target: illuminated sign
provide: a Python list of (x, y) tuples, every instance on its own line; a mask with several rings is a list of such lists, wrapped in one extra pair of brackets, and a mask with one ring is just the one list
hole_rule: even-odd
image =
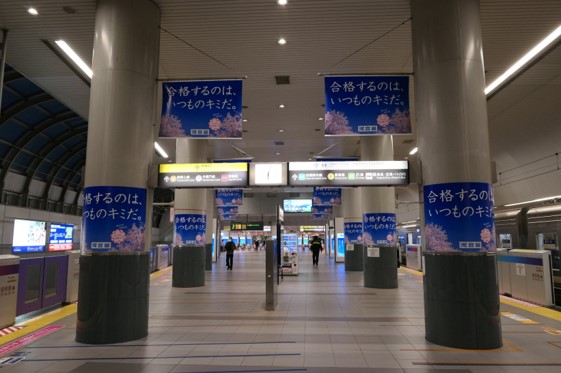
[(262, 222), (246, 222), (242, 223), (238, 222), (231, 222), (231, 231), (249, 230), (262, 231), (264, 227)]
[(163, 188), (210, 188), (215, 187), (219, 188), (230, 187), (242, 187), (247, 186), (248, 180), (248, 165), (244, 162), (238, 163), (199, 163), (177, 164), (161, 164), (159, 170), (159, 186)]
[(378, 185), (382, 186), (405, 185), (409, 183), (409, 171), (407, 161), (348, 161), (344, 162), (288, 162), (288, 181), (290, 186), (373, 186)]
[(250, 163), (250, 175), (249, 186), (283, 186), (287, 185), (287, 162), (264, 162), (262, 163)]
[(44, 252), (46, 241), (46, 223), (47, 222), (15, 219), (13, 232), (12, 253), (16, 254)]
[(50, 225), (49, 240), (48, 251), (59, 251), (72, 250), (73, 246), (73, 225), (71, 224), (51, 223)]

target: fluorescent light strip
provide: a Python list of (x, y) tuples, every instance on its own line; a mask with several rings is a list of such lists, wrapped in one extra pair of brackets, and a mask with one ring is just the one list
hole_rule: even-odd
[(485, 94), (487, 95), (494, 90), (511, 76), (523, 67), (533, 58), (544, 49), (558, 39), (561, 34), (561, 26), (560, 26), (545, 38), (531, 50), (502, 74), (502, 75), (485, 88)]
[(54, 42), (62, 49), (62, 51), (81, 69), (91, 80), (93, 73), (91, 69), (74, 51), (64, 40), (58, 40)]
[(410, 225), (404, 225), (399, 227), (398, 225), (398, 228), (405, 228), (403, 229), (409, 228), (413, 228), (418, 226), (416, 224), (412, 224)]
[(561, 199), (561, 194), (560, 196), (556, 196), (546, 197), (528, 201), (503, 205), (506, 207), (514, 206), (532, 203), (545, 201), (555, 199)]
[(164, 158), (168, 158), (168, 155), (160, 145), (156, 142), (155, 141), (154, 145), (157, 152), (160, 156)]
[(413, 155), (417, 153), (418, 149), (418, 147), (416, 147), (412, 149), (409, 153), (409, 155)]

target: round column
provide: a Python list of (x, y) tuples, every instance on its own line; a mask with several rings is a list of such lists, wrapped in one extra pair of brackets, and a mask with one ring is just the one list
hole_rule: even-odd
[(493, 349), (502, 345), (498, 290), (495, 266), (494, 226), (486, 99), (484, 93), (485, 80), (479, 14), (479, 0), (412, 0), (412, 29), (415, 79), (415, 106), (417, 110), (419, 156), (422, 163), (423, 187), (423, 246), (426, 267), (424, 271), (425, 309), (425, 327), (427, 340), (444, 346), (468, 349)]
[(362, 219), (361, 214), (362, 210), (360, 188), (344, 188), (341, 193), (342, 207), (342, 211), (344, 219), (344, 241), (345, 247), (344, 249), (345, 271), (363, 271), (363, 256), (360, 244), (362, 243)]
[(148, 333), (149, 259), (151, 199), (147, 190), (149, 164), (153, 150), (153, 137), (154, 105), (158, 67), (160, 10), (151, 0), (129, 1), (99, 0), (97, 4), (88, 133), (87, 160), (85, 168), (84, 209), (82, 220), (82, 231), (76, 341), (93, 344), (118, 343), (145, 337)]
[[(398, 288), (397, 263), (397, 244), (395, 202), (395, 187), (361, 187), (362, 207), (364, 255), (364, 286), (368, 288)], [(393, 136), (361, 136), (361, 161), (388, 161), (393, 160)]]
[[(199, 287), (205, 285), (205, 277), (206, 247), (207, 239), (206, 234), (208, 221), (206, 220), (207, 202), (207, 190), (203, 188), (197, 189), (175, 189), (174, 247), (172, 277), (172, 287)], [(176, 140), (176, 163), (207, 163), (208, 139), (195, 139), (181, 138)]]

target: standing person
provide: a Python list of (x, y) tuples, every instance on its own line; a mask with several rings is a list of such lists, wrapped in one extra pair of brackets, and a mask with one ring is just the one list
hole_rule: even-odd
[(235, 244), (233, 242), (231, 236), (228, 241), (225, 245), (226, 255), (226, 263), (227, 269), (232, 270), (233, 259), (234, 251), (236, 248)]
[(310, 249), (312, 252), (313, 265), (318, 265), (319, 255), (321, 249), (322, 251), (322, 241), (316, 234), (310, 244)]

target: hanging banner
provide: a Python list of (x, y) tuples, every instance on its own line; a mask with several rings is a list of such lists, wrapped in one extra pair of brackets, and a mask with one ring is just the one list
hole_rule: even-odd
[(312, 206), (312, 213), (315, 214), (321, 214), (325, 215), (332, 214), (333, 212), (333, 207), (324, 205), (325, 206)]
[(204, 246), (206, 243), (206, 214), (176, 214), (174, 222), (175, 228), (174, 245), (181, 246)]
[(237, 218), (238, 214), (226, 214), (219, 216), (219, 219), (223, 221), (230, 220), (235, 220)]
[(328, 205), (332, 206), (341, 204), (341, 188), (330, 188), (314, 187), (313, 192), (313, 204), (316, 206), (324, 205)]
[(411, 125), (409, 105), (409, 77), (405, 76), (340, 76), (338, 77), (325, 77), (325, 117), (324, 123), (326, 136), (344, 136), (398, 134), (411, 134)]
[(496, 252), (494, 216), (492, 185), (485, 183), (467, 182), (465, 183), (451, 183), (427, 185), (423, 187), (424, 201), (426, 251)]
[(215, 196), (215, 206), (221, 206), (242, 205), (243, 203), (243, 189), (217, 189)]
[(223, 206), (221, 207), (217, 207), (217, 213), (222, 220), (223, 218), (223, 216), (227, 215), (234, 216), (238, 214), (238, 207), (236, 206)]
[(146, 208), (147, 194), (146, 189), (141, 188), (114, 186), (92, 186), (84, 188), (84, 201), (82, 221), (82, 253), (115, 251), (124, 252), (137, 252), (146, 250), (145, 243)]
[(159, 137), (224, 138), (242, 138), (242, 80), (223, 80), (215, 81), (162, 82), (162, 110)]
[(362, 222), (344, 222), (344, 240), (345, 244), (350, 243), (361, 243), (362, 239), (363, 229)]
[(396, 223), (396, 214), (392, 213), (368, 213), (363, 215), (363, 243), (366, 245), (379, 245), (394, 246), (397, 244)]
[(329, 215), (327, 214), (312, 214), (312, 220), (325, 220), (329, 219)]

